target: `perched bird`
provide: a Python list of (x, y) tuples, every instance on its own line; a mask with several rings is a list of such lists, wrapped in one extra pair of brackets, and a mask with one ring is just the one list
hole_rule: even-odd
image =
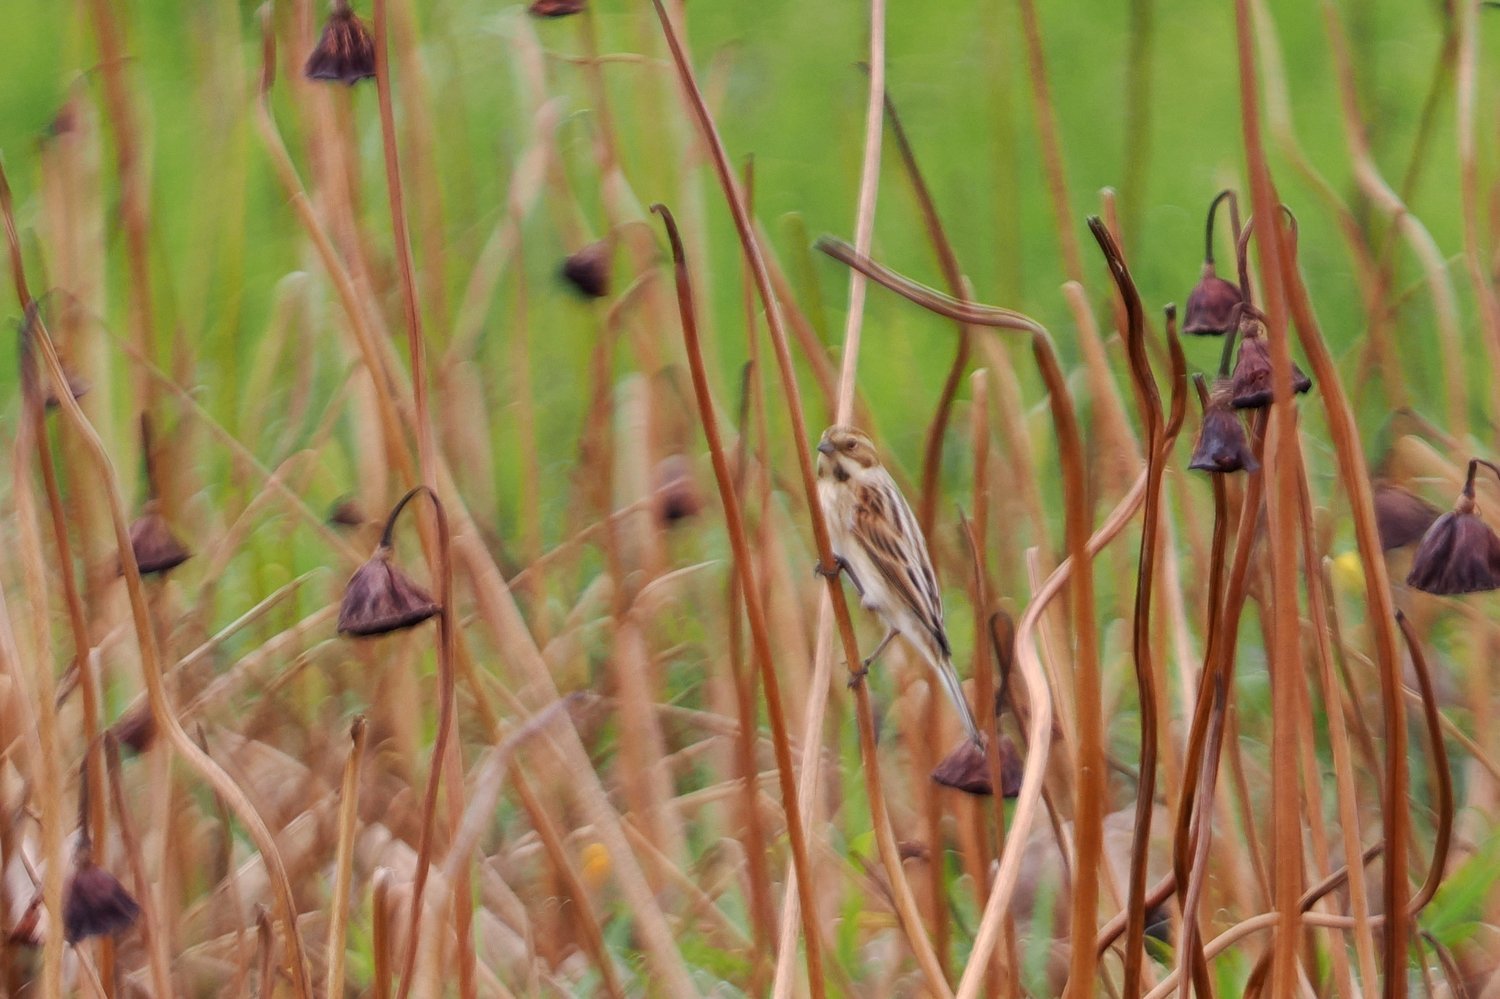
[(941, 597), (927, 547), (915, 517), (868, 436), (853, 427), (838, 425), (826, 429), (818, 445), (818, 493), (839, 569), (847, 572), (861, 596), (862, 605), (879, 616), (889, 629), (873, 653), (861, 663), (866, 670), (896, 634), (901, 634), (922, 653), (957, 709), (969, 738), (978, 747), (983, 743), (951, 659), (951, 648), (944, 628)]

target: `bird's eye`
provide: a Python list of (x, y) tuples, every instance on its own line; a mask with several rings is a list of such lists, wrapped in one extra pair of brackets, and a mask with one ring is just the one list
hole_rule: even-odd
[(856, 448), (856, 442), (851, 440), (844, 444), (844, 449), (851, 452)]

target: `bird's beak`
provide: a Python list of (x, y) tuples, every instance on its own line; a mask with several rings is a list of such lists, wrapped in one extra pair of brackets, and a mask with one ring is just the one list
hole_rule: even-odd
[(837, 449), (833, 442), (825, 440), (819, 443), (817, 447), (818, 452), (827, 455), (831, 455), (835, 453)]

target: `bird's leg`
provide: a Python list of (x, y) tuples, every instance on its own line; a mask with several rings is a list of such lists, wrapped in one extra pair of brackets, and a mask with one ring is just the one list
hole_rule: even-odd
[(851, 689), (860, 684), (868, 673), (870, 667), (898, 633), (895, 629), (889, 629), (872, 653), (862, 659), (859, 670), (851, 674), (848, 684)]
[(836, 579), (841, 572), (846, 574), (855, 587), (860, 597), (864, 598), (864, 589), (849, 563), (843, 556), (835, 554), (834, 559), (835, 565), (833, 569), (827, 568), (820, 560), (814, 564), (814, 573), (827, 579)]

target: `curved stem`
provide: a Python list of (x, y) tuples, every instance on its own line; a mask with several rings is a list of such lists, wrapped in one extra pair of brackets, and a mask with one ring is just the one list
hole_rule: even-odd
[[(423, 806), (408, 925), (407, 945), (403, 958), (397, 997), (402, 999), (412, 987), (422, 925), (422, 901), (429, 874), (438, 795), (444, 769), (449, 771), (448, 801), (457, 803), (461, 788), (462, 775), (449, 759), (447, 751), (452, 734), (456, 704), (454, 661), (455, 625), (453, 603), (453, 578), (448, 519), (444, 505), (433, 488), (421, 483), (401, 497), (389, 515), (382, 536), (382, 546), (389, 546), (396, 519), (407, 504), (418, 495), (426, 495), (433, 508), (437, 526), (439, 594), (440, 611), (438, 618), (439, 641), (437, 650), (439, 713)], [(461, 898), (455, 898), (456, 912), (465, 913), (471, 903)], [(460, 952), (470, 950), (461, 938)]]
[(1146, 912), (1144, 905), (1152, 814), (1155, 803), (1156, 763), (1158, 753), (1156, 671), (1152, 653), (1150, 627), (1160, 511), (1161, 487), (1167, 446), (1160, 395), (1147, 358), (1144, 337), (1144, 314), (1139, 296), (1120, 250), (1109, 231), (1097, 217), (1089, 218), (1089, 226), (1106, 258), (1127, 311), (1126, 345), (1131, 369), (1142, 405), (1148, 441), (1146, 489), (1136, 591), (1133, 648), (1141, 732), (1139, 783), (1129, 876), (1123, 990), (1128, 995), (1139, 994)]
[(772, 730), (779, 782), (798, 887), (810, 986), (814, 997), (823, 996), (822, 947), (817, 909), (791, 759), (789, 738), (761, 595), (751, 570), (751, 556), (733, 476), (719, 434), (699, 340), (693, 296), (683, 247), (673, 216), (664, 204), (654, 204), (651, 210), (661, 216), (671, 245), (685, 345), (692, 381), (733, 548), (735, 570), (738, 575)]
[[(1213, 248), (1213, 234), (1217, 210), (1222, 201), (1229, 200), (1232, 210), (1237, 216), (1238, 208), (1237, 197), (1232, 189), (1226, 188), (1218, 193), (1211, 202), (1207, 215), (1205, 230), (1205, 241), (1204, 260), (1205, 264), (1211, 267), (1215, 262)], [(1235, 231), (1234, 238), (1238, 242), (1239, 232)]]
[(128, 597), (142, 657), (142, 669), (154, 721), (181, 757), (224, 798), (242, 821), (265, 862), (267, 873), (277, 898), (278, 915), (282, 923), (294, 987), (298, 995), (311, 999), (313, 992), (310, 973), (297, 921), (296, 903), (286, 868), (272, 833), (240, 786), (186, 734), (174, 713), (163, 682), (160, 657), (138, 566), (131, 546), (128, 525), (113, 468), (101, 439), (67, 388), (66, 374), (44, 323), (38, 320), (35, 329), (37, 343), (55, 383), (60, 406), (85, 442), (96, 463), (106, 491)]
[[(663, 0), (652, 0), (688, 104), (709, 149), (712, 164), (729, 207), (743, 251), (748, 259), (763, 306), (780, 376), (813, 537), (820, 564), (831, 569), (835, 565), (829, 535), (818, 498), (806, 420), (780, 305), (772, 286), (770, 273), (722, 141)], [(903, 929), (932, 990), (942, 997), (950, 994), (939, 963), (920, 921), (890, 824), (880, 780), (873, 719), (867, 685), (856, 684), (854, 692), (867, 792), (879, 852), (888, 876)], [(850, 675), (859, 668), (860, 656), (841, 582), (829, 574), (826, 586)]]

